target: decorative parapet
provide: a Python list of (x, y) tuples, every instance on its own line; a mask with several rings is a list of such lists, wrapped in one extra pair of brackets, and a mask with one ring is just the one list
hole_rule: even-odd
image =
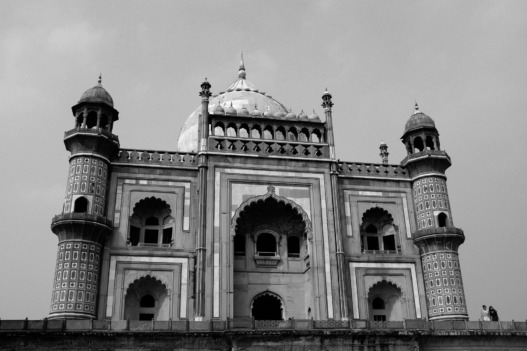
[(248, 154), (252, 154), (264, 156), (276, 156), (304, 158), (325, 159), (329, 158), (329, 148), (328, 144), (302, 142), (282, 141), (259, 139), (239, 138), (231, 137), (215, 136), (209, 138), (209, 151), (214, 152), (231, 153)]
[(172, 166), (175, 167), (186, 167), (197, 168), (197, 155), (192, 153), (183, 153), (164, 151), (154, 151), (144, 150), (146, 151), (131, 149), (120, 149), (120, 150), (116, 159), (112, 160), (112, 163), (122, 164), (147, 165)]
[(405, 167), (399, 165), (385, 164), (372, 164), (366, 163), (346, 162), (342, 162), (338, 161), (338, 171), (340, 176), (359, 177), (369, 177), (388, 178), (405, 179), (409, 179), (409, 174)]
[(213, 152), (245, 154), (253, 154), (261, 156), (269, 156), (322, 159), (329, 159), (329, 146), (326, 139), (326, 125), (318, 120), (279, 119), (268, 116), (256, 118), (248, 118), (248, 116), (210, 115), (210, 131), (208, 151)]

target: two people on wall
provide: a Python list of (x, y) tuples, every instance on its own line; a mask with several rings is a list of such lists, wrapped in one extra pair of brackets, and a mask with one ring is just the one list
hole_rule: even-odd
[(496, 310), (491, 306), (487, 309), (487, 306), (485, 305), (482, 306), (481, 316), (481, 320), (484, 321), (499, 321), (498, 315)]

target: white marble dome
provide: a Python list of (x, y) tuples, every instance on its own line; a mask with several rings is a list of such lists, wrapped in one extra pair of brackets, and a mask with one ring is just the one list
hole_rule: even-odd
[[(237, 115), (249, 118), (257, 118), (265, 113), (272, 116), (280, 112), (285, 115), (288, 112), (285, 106), (264, 92), (260, 92), (253, 84), (246, 80), (246, 74), (244, 64), (242, 59), (238, 74), (238, 79), (234, 82), (223, 92), (209, 99), (209, 113), (212, 114), (216, 111), (222, 111), (216, 108), (219, 104), (224, 110), (226, 114), (231, 106), (237, 111)], [(178, 152), (197, 152), (198, 148), (198, 121), (202, 106), (198, 106), (188, 117), (180, 132), (178, 139)], [(255, 110), (259, 111), (260, 115), (254, 113)]]

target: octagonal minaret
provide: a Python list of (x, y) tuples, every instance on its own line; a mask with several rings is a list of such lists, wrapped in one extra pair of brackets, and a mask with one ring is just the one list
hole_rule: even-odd
[(458, 254), (458, 248), (465, 240), (464, 234), (462, 230), (454, 226), (451, 208), (447, 188), (445, 172), (447, 168), (451, 166), (451, 160), (447, 153), (440, 149), (439, 134), (432, 119), (420, 111), (416, 102), (414, 113), (407, 122), (402, 140), (406, 147), (408, 155), (400, 164), (408, 169), (412, 182), (413, 196), (417, 226), (417, 230), (412, 233), (414, 244), (418, 246), (420, 250), (427, 301), (429, 320), (438, 320), (468, 319), (468, 316)]
[(113, 101), (110, 95), (101, 85), (101, 76), (98, 84), (84, 93), (77, 104), (72, 107), (74, 119), (74, 129), (65, 132), (64, 141), (66, 148), (71, 154), (69, 161), (69, 171), (62, 213), (53, 218), (51, 228), (58, 238), (58, 251), (49, 318), (96, 318), (96, 308), (99, 286), (100, 265), (104, 243), (112, 229), (111, 223), (106, 217), (106, 191), (109, 174), (110, 161), (119, 150), (119, 142), (117, 136), (112, 133), (113, 124), (118, 118), (118, 112), (113, 106)]

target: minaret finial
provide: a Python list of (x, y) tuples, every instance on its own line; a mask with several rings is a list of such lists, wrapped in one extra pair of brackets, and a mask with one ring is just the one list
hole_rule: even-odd
[(245, 70), (243, 54), (243, 50), (242, 49), (241, 55), (241, 59), (239, 69), (238, 77), (242, 79), (244, 79), (246, 78), (246, 74)]
[(420, 113), (419, 107), (417, 102), (415, 100), (415, 109), (414, 114), (419, 113)]
[(381, 142), (379, 147), (380, 151), (380, 154), (382, 161), (383, 164), (388, 164), (388, 155), (389, 157), (388, 147), (386, 143), (385, 142)]

